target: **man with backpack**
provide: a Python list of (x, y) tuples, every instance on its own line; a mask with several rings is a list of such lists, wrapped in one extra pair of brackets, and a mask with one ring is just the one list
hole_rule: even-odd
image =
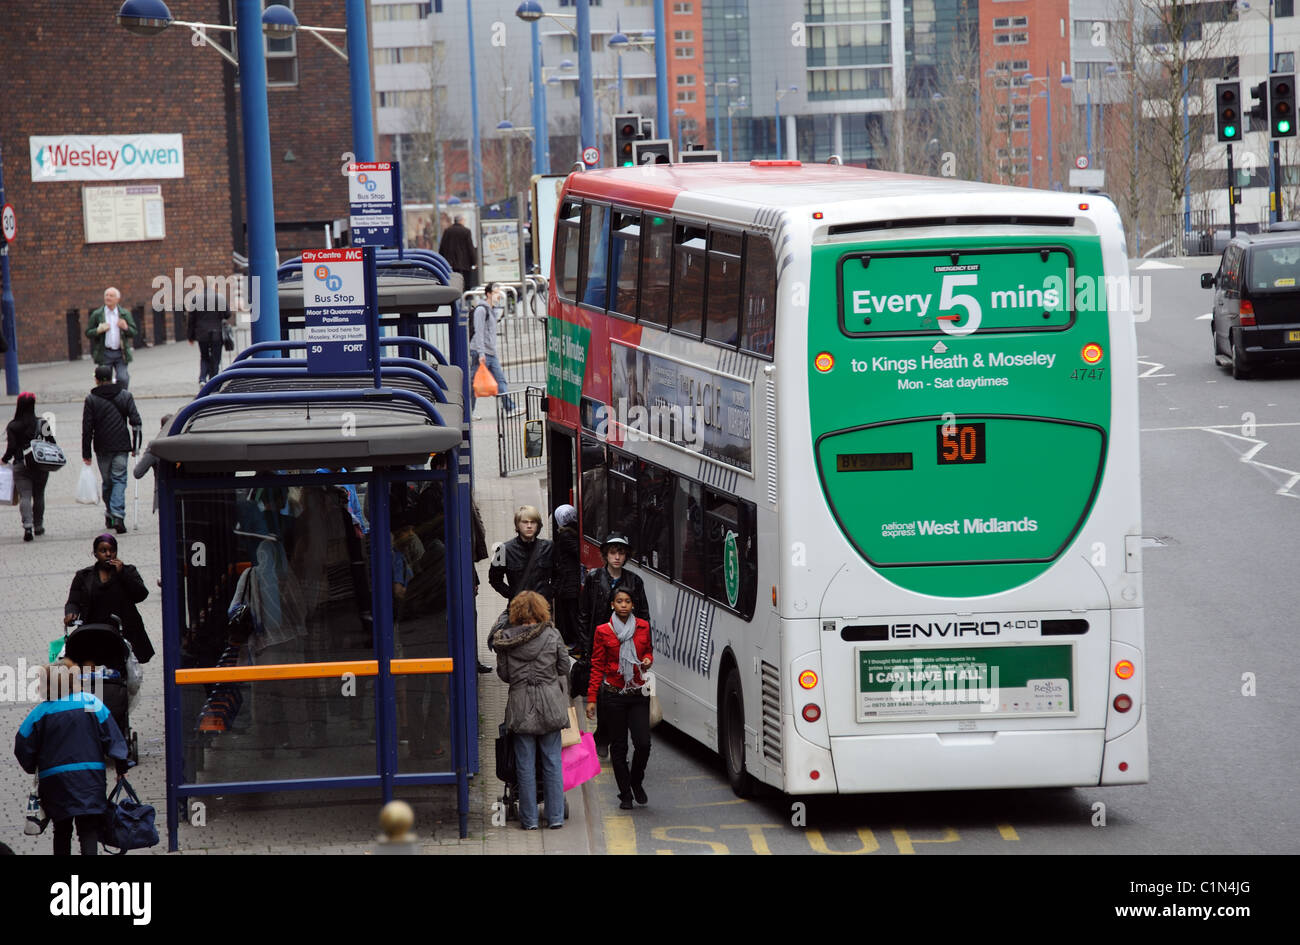
[[(514, 401), (507, 392), (508, 384), (498, 359), (497, 338), (497, 322), (501, 315), (504, 293), (497, 283), (488, 283), (485, 299), (476, 304), (471, 313), (471, 330), (469, 343), (471, 382), (471, 409), (476, 410), (477, 395), (472, 379), (478, 370), (480, 357), (496, 381), (499, 393), (504, 396), (507, 415), (515, 415), (517, 411)], [(473, 419), (483, 419), (476, 411)]]
[(85, 399), (82, 426), (82, 452), (84, 465), (91, 465), (92, 445), (100, 469), (106, 513), (105, 528), (114, 528), (118, 534), (125, 534), (125, 497), (128, 463), (127, 454), (136, 455), (140, 446), (142, 421), (131, 393), (113, 381), (113, 365), (103, 364), (95, 368), (96, 385)]

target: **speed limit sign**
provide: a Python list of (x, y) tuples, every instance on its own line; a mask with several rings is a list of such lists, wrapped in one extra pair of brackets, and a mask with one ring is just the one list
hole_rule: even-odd
[(1089, 156), (1085, 155), (1079, 155), (1075, 161), (1076, 168), (1080, 170), (1084, 170), (1088, 168), (1090, 164)]
[(600, 162), (600, 152), (598, 147), (590, 146), (583, 149), (582, 156), (583, 162), (589, 167), (594, 167)]
[(16, 236), (16, 212), (11, 204), (5, 203), (0, 214), (4, 238), (8, 242), (13, 242)]

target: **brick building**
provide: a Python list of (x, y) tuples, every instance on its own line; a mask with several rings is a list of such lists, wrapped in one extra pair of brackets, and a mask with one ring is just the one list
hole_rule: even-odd
[[(215, 51), (194, 46), (189, 29), (174, 27), (152, 38), (133, 35), (114, 24), (115, 5), (70, 3), (59, 0), (30, 0), (22, 4), (0, 4), (0, 60), (5, 63), (5, 92), (0, 98), (0, 129), (7, 199), (17, 212), (18, 234), (10, 254), (20, 364), (57, 360), (70, 356), (66, 310), (79, 308), (81, 329), (108, 285), (117, 285), (127, 307), (145, 306), (147, 337), (156, 341), (152, 308), (160, 275), (174, 280), (175, 272), (223, 280), (234, 271), (232, 252), (246, 253), (236, 73)], [(324, 242), (323, 226), (347, 215), (346, 182), (340, 171), (351, 142), (347, 65), (308, 36), (268, 46), (269, 107), (278, 250), (282, 259)], [(184, 176), (143, 177), (147, 169), (114, 178), (76, 179), (88, 172), (70, 166), (67, 148), (100, 147), (95, 136), (177, 136)], [(344, 26), (343, 6), (326, 0), (298, 0), (293, 4), (302, 22), (317, 26)], [(208, 23), (232, 23), (230, 0), (192, 0), (172, 15)], [(143, 230), (130, 222), (139, 210), (142, 190), (146, 216)], [(50, 138), (49, 147), (37, 150), (33, 138)], [(167, 317), (168, 341), (173, 339), (173, 321)], [(147, 147), (168, 139), (144, 139)], [(182, 170), (174, 161), (165, 174)]]

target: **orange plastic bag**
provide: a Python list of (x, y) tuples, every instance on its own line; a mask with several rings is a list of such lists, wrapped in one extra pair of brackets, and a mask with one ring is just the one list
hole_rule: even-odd
[(478, 368), (473, 378), (473, 390), (476, 397), (489, 397), (497, 395), (499, 389), (496, 380), (488, 369), (484, 361), (480, 361)]

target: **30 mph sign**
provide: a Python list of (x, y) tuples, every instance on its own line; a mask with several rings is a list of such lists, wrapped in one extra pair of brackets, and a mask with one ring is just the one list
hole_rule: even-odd
[(594, 167), (600, 162), (600, 152), (598, 148), (592, 146), (583, 149), (582, 156), (583, 162), (589, 167)]
[(7, 242), (14, 242), (16, 235), (16, 212), (11, 204), (5, 203), (0, 214), (2, 220), (3, 236)]

